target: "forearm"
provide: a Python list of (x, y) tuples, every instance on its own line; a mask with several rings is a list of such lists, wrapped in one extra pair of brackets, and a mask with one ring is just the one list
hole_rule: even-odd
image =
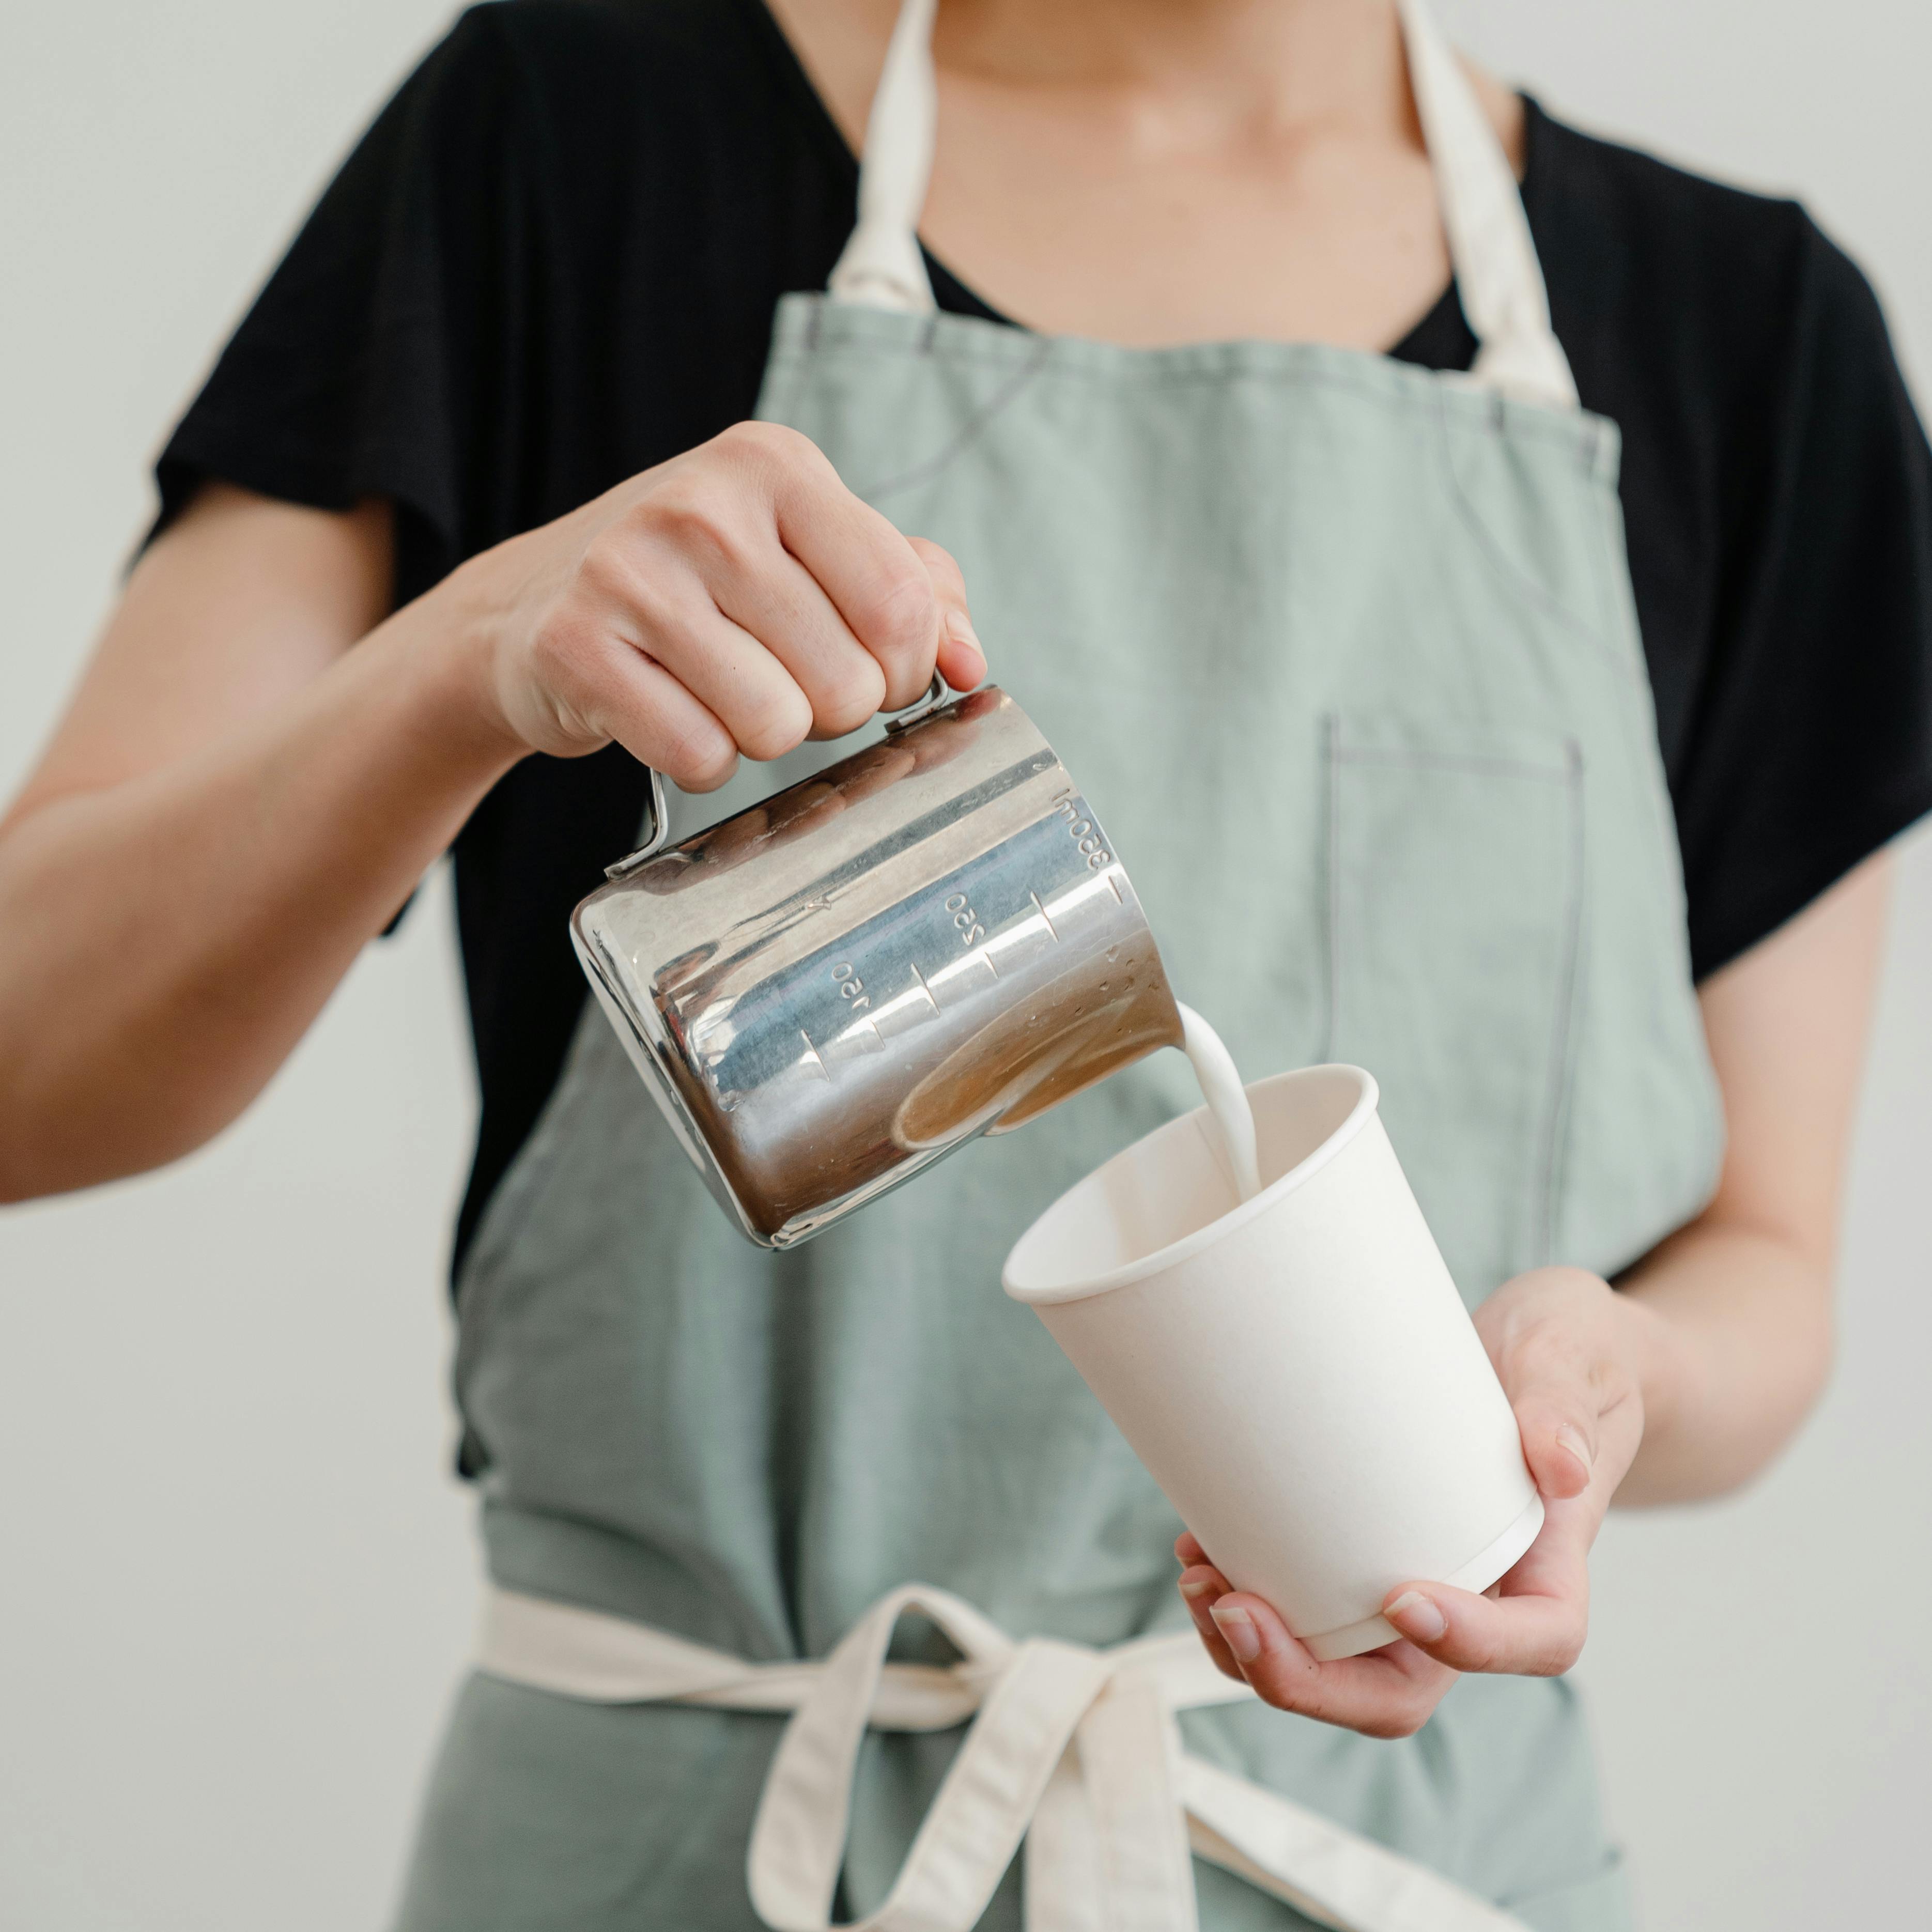
[(301, 1036), (367, 939), (386, 922), (519, 748), (472, 699), (458, 645), (418, 607), (399, 613), (299, 690), (192, 755), (124, 782), (50, 799), (15, 820), (0, 842), (0, 1198), (14, 1198), (88, 1184), (157, 1164), (198, 1145), (241, 1111)]
[(1616, 1298), (1639, 1358), (1646, 1413), (1642, 1445), (1618, 1499), (1629, 1503), (1662, 1502), (1719, 1494), (1756, 1474), (1790, 1437), (1823, 1387), (1832, 1354), (1832, 1286), (1838, 1240), (1840, 1188), (1882, 949), (1889, 886), (1889, 860), (1880, 852), (1700, 988), (1706, 1034), (1724, 1099), (1729, 1147), (1716, 1197), (1705, 1214), (1630, 1270)]
[(1618, 1302), (1637, 1364), (1646, 1410), (1642, 1444), (1616, 1498), (1622, 1504), (1663, 1503), (1712, 1496), (1736, 1487), (1757, 1473), (1790, 1439), (1821, 1391), (1830, 1365), (1832, 1342), (1828, 1268), (1780, 1233), (1706, 1219), (1668, 1240), (1621, 1281)]

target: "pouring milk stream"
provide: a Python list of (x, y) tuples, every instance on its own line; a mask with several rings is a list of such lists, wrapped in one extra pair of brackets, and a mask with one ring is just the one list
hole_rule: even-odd
[(1252, 1199), (1260, 1191), (1256, 1131), (1252, 1114), (1238, 1072), (1226, 1047), (1210, 1024), (1191, 1007), (1178, 1004), (1184, 1027), (1184, 1049), (1192, 1067), (1215, 1127), (1240, 1202)]

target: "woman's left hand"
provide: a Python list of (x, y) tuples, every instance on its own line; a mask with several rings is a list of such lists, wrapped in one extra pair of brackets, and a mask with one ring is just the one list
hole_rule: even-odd
[(1426, 1581), (1406, 1584), (1390, 1592), (1382, 1612), (1406, 1640), (1360, 1657), (1320, 1664), (1288, 1632), (1275, 1610), (1256, 1595), (1233, 1591), (1191, 1533), (1179, 1538), (1175, 1552), (1186, 1567), (1179, 1586), (1208, 1651), (1224, 1672), (1249, 1682), (1268, 1704), (1378, 1737), (1408, 1736), (1422, 1726), (1461, 1671), (1547, 1676), (1564, 1672), (1576, 1660), (1587, 1632), (1589, 1550), (1612, 1497), (1631, 1463), (1643, 1435), (1644, 1405), (1638, 1362), (1646, 1314), (1586, 1270), (1550, 1267), (1516, 1277), (1484, 1302), (1474, 1318), (1520, 1424), (1526, 1462), (1545, 1501), (1545, 1526), (1522, 1559), (1482, 1595)]

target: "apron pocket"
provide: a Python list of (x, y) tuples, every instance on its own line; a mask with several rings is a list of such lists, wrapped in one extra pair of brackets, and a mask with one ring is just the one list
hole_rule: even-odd
[(1460, 1291), (1472, 1307), (1503, 1280), (1550, 1256), (1562, 1128), (1571, 1060), (1582, 883), (1582, 754), (1575, 741), (1556, 733), (1346, 713), (1328, 719), (1330, 1058), (1364, 1066), (1379, 1082), (1383, 1121)]

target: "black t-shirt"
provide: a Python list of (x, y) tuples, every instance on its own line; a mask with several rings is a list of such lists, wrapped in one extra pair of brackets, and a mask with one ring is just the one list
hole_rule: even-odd
[[(302, 232), (159, 460), (164, 518), (210, 476), (289, 500), (338, 509), (374, 494), (398, 506), (399, 599), (417, 595), (459, 560), (707, 438), (753, 410), (777, 298), (824, 284), (854, 220), (856, 164), (760, 0), (511, 0), (468, 12), (376, 120)], [(1530, 103), (1524, 196), (1554, 316), (1586, 405), (1620, 424), (1630, 562), (1685, 868), (1694, 969), (1706, 975), (1776, 927), (1932, 805), (1932, 463), (1870, 288), (1798, 206), (1720, 187), (1565, 127)], [(528, 1132), (555, 1079), (586, 990), (566, 936), (569, 909), (629, 842), (645, 808), (642, 771), (617, 748), (583, 760), (526, 759), (484, 800), (455, 847), (460, 924), (484, 1107), (460, 1241)], [(1426, 367), (1467, 368), (1475, 348), (1452, 287), (1394, 354)], [(941, 307), (991, 317), (985, 306), (934, 263)]]

